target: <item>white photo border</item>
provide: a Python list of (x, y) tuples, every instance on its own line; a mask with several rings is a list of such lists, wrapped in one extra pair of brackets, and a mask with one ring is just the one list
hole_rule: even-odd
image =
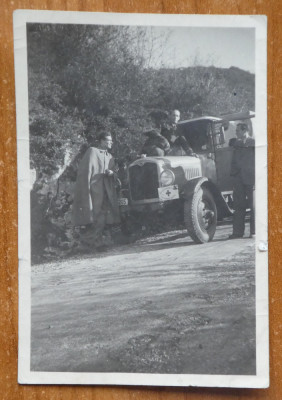
[[(169, 386), (181, 386), (265, 388), (269, 386), (269, 344), (268, 315), (268, 252), (259, 250), (267, 244), (267, 117), (267, 16), (257, 15), (190, 15), (105, 13), (56, 11), (17, 10), (14, 13), (14, 39), (17, 123), (18, 201), (19, 290), (19, 342), (18, 377), (19, 383), (30, 384), (130, 385)], [(31, 330), (31, 291), (30, 198), (28, 88), (27, 46), (26, 23), (47, 23), (117, 25), (129, 25), (201, 27), (255, 28), (255, 59), (256, 145), (256, 198), (260, 200), (256, 202), (256, 344), (256, 376), (223, 375), (169, 374), (106, 373), (34, 372), (30, 370)]]

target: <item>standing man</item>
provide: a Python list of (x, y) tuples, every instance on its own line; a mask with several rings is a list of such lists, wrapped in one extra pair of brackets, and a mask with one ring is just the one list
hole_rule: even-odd
[(98, 147), (90, 147), (86, 152), (79, 165), (74, 195), (73, 210), (73, 225), (83, 227), (81, 238), (82, 242), (92, 247), (96, 247), (102, 245), (102, 235), (106, 224), (110, 225), (120, 222), (116, 190), (115, 185), (114, 160), (112, 156), (109, 152), (112, 146), (112, 137), (110, 133), (105, 132), (100, 134)]
[(238, 123), (236, 129), (236, 134), (237, 138), (234, 143), (233, 157), (231, 164), (231, 171), (230, 175), (234, 177), (233, 190), (234, 209), (233, 222), (233, 233), (229, 237), (230, 239), (234, 239), (243, 237), (245, 229), (245, 219), (246, 209), (250, 207), (250, 237), (255, 234), (255, 222), (254, 199), (255, 177), (255, 142), (254, 138), (250, 137), (247, 123)]

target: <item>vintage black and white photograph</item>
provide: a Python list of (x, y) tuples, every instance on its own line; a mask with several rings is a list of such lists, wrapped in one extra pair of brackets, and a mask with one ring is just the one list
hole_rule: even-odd
[(266, 19), (262, 16), (205, 16), (44, 12), (16, 11), (14, 19), (18, 150), (19, 218), (19, 382), (24, 383), (100, 384), (186, 386), (266, 387), (268, 383), (267, 218), (266, 152), (267, 146), (266, 117)]

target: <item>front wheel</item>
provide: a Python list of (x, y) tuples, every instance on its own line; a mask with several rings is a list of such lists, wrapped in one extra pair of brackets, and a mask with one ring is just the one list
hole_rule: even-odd
[(203, 187), (202, 187), (194, 193), (190, 199), (184, 202), (184, 221), (189, 234), (194, 241), (199, 244), (208, 242), (212, 240), (214, 236), (216, 230), (217, 220), (217, 210), (215, 202), (213, 197), (209, 190)]

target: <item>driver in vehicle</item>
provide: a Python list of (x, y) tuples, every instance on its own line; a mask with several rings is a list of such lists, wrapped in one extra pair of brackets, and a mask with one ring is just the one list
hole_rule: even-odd
[(187, 155), (191, 156), (191, 155), (195, 156), (195, 154), (187, 141), (184, 136), (179, 134), (177, 127), (177, 123), (179, 122), (180, 118), (180, 111), (175, 109), (170, 112), (169, 117), (169, 122), (162, 125), (161, 130), (161, 135), (165, 137), (168, 141), (170, 146), (170, 150), (167, 155), (182, 156)]

